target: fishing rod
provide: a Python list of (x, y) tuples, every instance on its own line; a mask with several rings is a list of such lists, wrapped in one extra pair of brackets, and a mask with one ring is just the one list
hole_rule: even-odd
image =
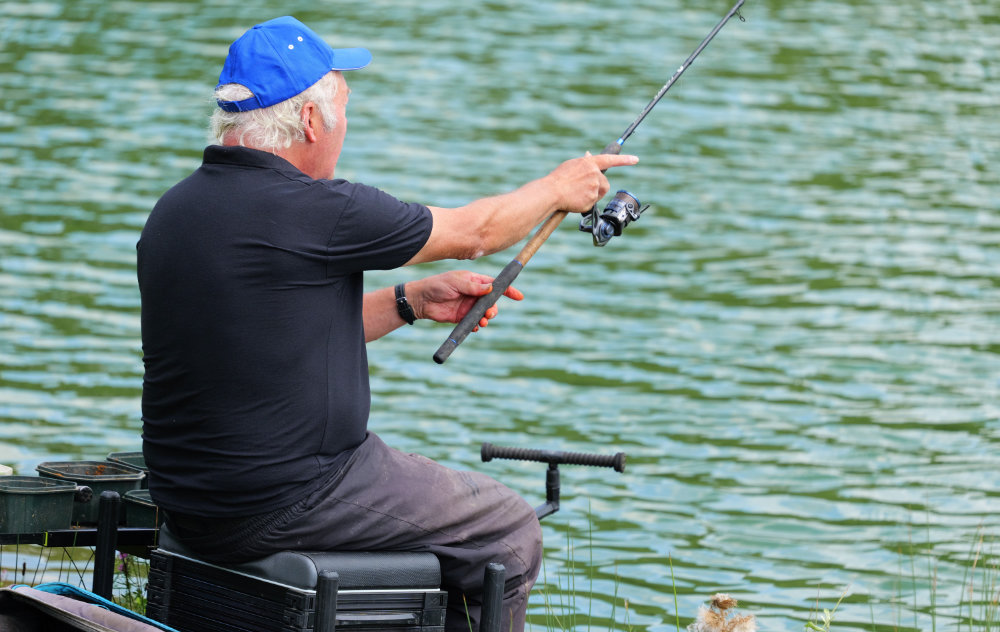
[[(442, 365), (452, 353), (479, 324), (488, 309), (498, 301), (530, 259), (554, 231), (569, 212), (560, 210), (553, 213), (541, 226), (517, 255), (494, 279), (491, 292), (480, 297), (434, 354), (433, 360)], [(598, 213), (596, 204), (585, 216), (580, 225), (580, 230), (592, 233), (595, 246), (603, 246), (611, 237), (619, 235), (628, 224), (636, 220), (647, 207), (642, 207), (637, 198), (626, 191), (619, 191), (602, 213)], [(736, 14), (744, 22), (739, 10), (746, 0), (738, 0), (692, 53), (674, 73), (618, 139), (606, 145), (600, 154), (620, 154), (623, 144), (727, 22)]]

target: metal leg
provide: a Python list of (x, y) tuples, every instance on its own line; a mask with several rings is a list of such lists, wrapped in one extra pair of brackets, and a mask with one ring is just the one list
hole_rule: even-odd
[(93, 583), (92, 591), (96, 594), (107, 599), (112, 597), (114, 562), (117, 543), (117, 534), (121, 500), (120, 494), (111, 490), (102, 492), (99, 501), (97, 533), (94, 562)]
[(336, 626), (337, 604), (337, 595), (339, 587), (339, 576), (337, 572), (329, 570), (324, 570), (319, 573), (316, 591), (317, 595), (316, 616), (314, 628), (315, 632), (333, 632)]
[(487, 566), (484, 576), (484, 591), (480, 627), (480, 632), (500, 632), (505, 574), (505, 568), (502, 564), (494, 562)]

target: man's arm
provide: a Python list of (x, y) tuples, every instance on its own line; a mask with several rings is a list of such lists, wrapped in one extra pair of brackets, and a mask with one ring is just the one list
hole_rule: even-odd
[(546, 176), (531, 182), (510, 193), (481, 199), (462, 207), (450, 209), (430, 207), (433, 217), (433, 227), (427, 243), (406, 265), (445, 259), (472, 259), (503, 250), (518, 242), (543, 220), (556, 211), (586, 212), (606, 194), (610, 186), (602, 171), (612, 167), (636, 164), (639, 158), (629, 155), (602, 154), (594, 156), (588, 154), (583, 157), (566, 161)]
[[(406, 283), (405, 288), (406, 297), (417, 319), (428, 319), (438, 322), (456, 323), (468, 312), (478, 297), (492, 291), (492, 277), (465, 271), (452, 271)], [(397, 312), (394, 288), (389, 287), (366, 293), (364, 297), (363, 317), (366, 342), (371, 342), (402, 326), (405, 322)], [(485, 316), (480, 322), (480, 326), (486, 326), (488, 321), (499, 312), (495, 304), (487, 311)], [(520, 301), (524, 294), (512, 287), (505, 292), (505, 296)]]

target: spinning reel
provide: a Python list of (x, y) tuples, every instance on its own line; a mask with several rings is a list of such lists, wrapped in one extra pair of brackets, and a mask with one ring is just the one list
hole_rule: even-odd
[(596, 205), (580, 220), (579, 231), (592, 233), (594, 246), (603, 247), (612, 237), (621, 235), (624, 228), (634, 221), (638, 220), (641, 214), (648, 209), (650, 205), (642, 206), (638, 199), (626, 190), (619, 190), (609, 202), (602, 213), (598, 214), (598, 206)]

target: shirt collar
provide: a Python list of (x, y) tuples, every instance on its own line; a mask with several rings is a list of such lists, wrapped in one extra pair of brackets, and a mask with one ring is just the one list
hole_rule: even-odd
[(209, 145), (204, 150), (203, 163), (208, 164), (219, 164), (274, 169), (284, 171), (290, 170), (297, 175), (305, 175), (287, 160), (269, 152), (240, 146)]

